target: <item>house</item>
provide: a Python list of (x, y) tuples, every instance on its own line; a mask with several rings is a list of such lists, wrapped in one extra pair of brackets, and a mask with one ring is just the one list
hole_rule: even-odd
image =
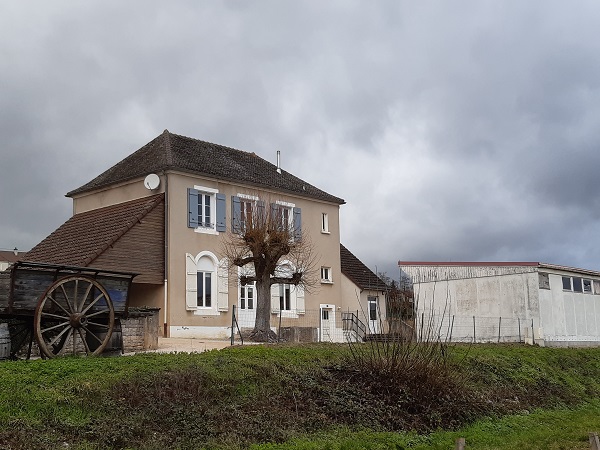
[(73, 216), (28, 253), (27, 260), (126, 271), (138, 273), (130, 290), (130, 305), (161, 308), (159, 320), (164, 337), (224, 338), (230, 335), (233, 324), (242, 321), (251, 326), (255, 312), (255, 289), (253, 285), (240, 286), (235, 275), (224, 270), (223, 241), (239, 222), (240, 215), (264, 206), (265, 201), (285, 212), (284, 217), (309, 237), (319, 256), (320, 284), (309, 292), (289, 285), (274, 285), (272, 291), (272, 318), (284, 319), (316, 330), (312, 340), (321, 338), (320, 318), (341, 308), (344, 303), (340, 253), (339, 210), (344, 200), (319, 189), (255, 154), (171, 133), (166, 129), (161, 135), (84, 185), (66, 194), (73, 200)]
[(432, 324), (437, 335), (459, 341), (492, 342), (523, 342), (534, 343), (544, 346), (600, 346), (600, 272), (596, 271), (537, 262), (410, 262), (400, 261), (398, 265), (412, 280), (416, 304), (417, 324)]
[(359, 320), (363, 321), (367, 324), (369, 332), (373, 334), (381, 333), (386, 331), (384, 326), (386, 318), (386, 294), (388, 287), (383, 281), (344, 246), (340, 245), (341, 264), (342, 311), (355, 311)]
[(19, 260), (23, 256), (25, 252), (19, 252), (16, 248), (11, 251), (0, 250), (0, 272), (5, 270), (13, 263)]

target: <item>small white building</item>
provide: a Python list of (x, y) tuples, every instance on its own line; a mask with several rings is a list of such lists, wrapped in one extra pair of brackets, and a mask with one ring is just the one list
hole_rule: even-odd
[(600, 346), (600, 272), (537, 262), (411, 262), (399, 261), (398, 266), (412, 278), (418, 326), (422, 329), (433, 328), (436, 334), (454, 341), (481, 342), (531, 342), (544, 346)]
[(0, 272), (5, 270), (13, 263), (17, 261), (22, 258), (25, 252), (20, 252), (16, 249), (12, 251), (8, 251), (0, 250)]

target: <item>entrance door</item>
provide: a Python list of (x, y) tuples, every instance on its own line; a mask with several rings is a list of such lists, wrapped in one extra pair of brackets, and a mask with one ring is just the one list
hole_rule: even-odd
[(379, 314), (378, 301), (378, 297), (368, 296), (368, 315), (369, 329), (370, 333), (376, 334), (379, 333)]
[(321, 342), (334, 342), (334, 325), (335, 327), (334, 319), (334, 309), (331, 307), (325, 307), (321, 306)]
[(244, 286), (240, 286), (240, 292), (238, 308), (239, 308), (239, 317), (238, 321), (240, 326), (246, 328), (254, 327), (256, 316), (256, 289), (254, 284), (249, 284)]

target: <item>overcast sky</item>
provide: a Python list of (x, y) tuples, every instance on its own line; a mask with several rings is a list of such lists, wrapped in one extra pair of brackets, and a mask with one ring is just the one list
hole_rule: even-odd
[(0, 0), (0, 249), (30, 249), (71, 216), (71, 202), (63, 194), (87, 182), (165, 130), (253, 152), (273, 162), (281, 149), (283, 168), (348, 202), (341, 207), (341, 241), (371, 268), (397, 275), (397, 260), (516, 260), (539, 261), (600, 270), (600, 4), (596, 1), (298, 1), (37, 1), (17, 2)]

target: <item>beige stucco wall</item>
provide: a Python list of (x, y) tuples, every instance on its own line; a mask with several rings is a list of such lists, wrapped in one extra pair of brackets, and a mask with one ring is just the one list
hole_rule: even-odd
[[(230, 333), (232, 305), (238, 305), (238, 288), (235, 280), (230, 280), (228, 311), (216, 314), (202, 315), (202, 311), (187, 311), (185, 304), (185, 253), (196, 255), (203, 251), (211, 251), (219, 260), (222, 258), (221, 247), (225, 232), (217, 235), (197, 232), (187, 226), (187, 189), (196, 186), (200, 186), (215, 189), (226, 196), (226, 220), (228, 232), (231, 225), (231, 197), (240, 194), (258, 196), (267, 203), (282, 201), (293, 204), (302, 209), (302, 231), (308, 234), (317, 254), (317, 270), (324, 265), (332, 268), (333, 285), (316, 285), (313, 292), (305, 293), (305, 310), (318, 310), (321, 303), (340, 304), (341, 298), (341, 281), (339, 239), (339, 206), (298, 197), (267, 192), (215, 180), (205, 179), (177, 173), (170, 173), (168, 177), (168, 221), (168, 298), (169, 306), (167, 314), (169, 329), (173, 334), (200, 337), (227, 337)], [(330, 234), (321, 233), (321, 212), (328, 213)]]
[[(187, 226), (187, 189), (198, 186), (215, 189), (226, 195), (226, 224), (229, 232), (231, 224), (231, 197), (240, 194), (256, 196), (268, 203), (279, 201), (290, 203), (302, 209), (302, 230), (308, 236), (314, 247), (317, 276), (321, 266), (331, 267), (333, 284), (319, 283), (305, 294), (305, 311), (318, 311), (321, 304), (325, 303), (340, 306), (342, 297), (342, 279), (340, 260), (339, 205), (271, 191), (267, 191), (212, 179), (193, 176), (178, 172), (159, 173), (161, 181), (159, 188), (153, 191), (147, 190), (143, 184), (143, 177), (111, 188), (73, 197), (73, 208), (74, 214), (167, 191), (166, 195), (167, 245), (167, 296), (165, 305), (164, 291), (149, 287), (136, 289), (132, 298), (132, 304), (140, 303), (161, 308), (160, 316), (161, 330), (165, 324), (167, 332), (182, 336), (224, 338), (229, 336), (232, 317), (232, 305), (238, 305), (238, 287), (235, 280), (230, 279), (228, 310), (203, 315), (201, 311), (187, 311), (185, 303), (186, 287), (185, 253), (195, 255), (205, 251), (211, 252), (220, 260), (222, 243), (225, 233), (211, 234), (197, 232)], [(323, 233), (321, 229), (322, 213), (328, 213), (329, 233)]]
[(157, 189), (151, 191), (145, 188), (143, 183), (144, 177), (125, 182), (114, 186), (89, 193), (80, 194), (73, 197), (73, 214), (76, 214), (99, 208), (132, 200), (164, 192), (165, 188), (165, 175), (160, 174), (161, 183)]

